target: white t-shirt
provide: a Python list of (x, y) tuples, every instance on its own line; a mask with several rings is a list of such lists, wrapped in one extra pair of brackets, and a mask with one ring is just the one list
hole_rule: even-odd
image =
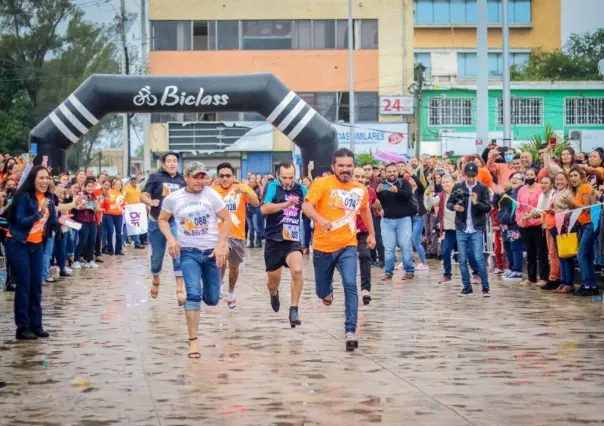
[(226, 204), (222, 198), (216, 191), (206, 185), (203, 190), (198, 194), (187, 192), (185, 188), (180, 189), (172, 193), (163, 200), (162, 209), (170, 213), (174, 216), (177, 227), (177, 239), (182, 247), (195, 248), (202, 250), (207, 250), (215, 248), (219, 238), (219, 234), (217, 213), (225, 208)]

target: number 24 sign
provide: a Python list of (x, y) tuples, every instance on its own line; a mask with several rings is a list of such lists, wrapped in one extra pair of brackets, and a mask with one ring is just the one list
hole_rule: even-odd
[(380, 96), (380, 115), (414, 115), (414, 98), (411, 96)]

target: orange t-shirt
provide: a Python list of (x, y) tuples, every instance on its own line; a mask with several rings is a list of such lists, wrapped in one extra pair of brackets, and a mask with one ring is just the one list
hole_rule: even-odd
[[(234, 190), (239, 187), (242, 192), (246, 192), (253, 193), (253, 189), (247, 185), (243, 184), (233, 184), (228, 189), (224, 189), (221, 185), (216, 185), (211, 187), (219, 193), (226, 203), (226, 207), (231, 216), (231, 219), (233, 223), (231, 228), (230, 237), (241, 240), (246, 240), (245, 228), (246, 224), (246, 206), (247, 200), (244, 193), (236, 194)], [(219, 222), (219, 229), (220, 227), (222, 222)]]
[[(103, 197), (103, 192), (102, 188), (98, 187), (96, 187), (93, 193), (97, 199), (98, 201), (100, 197)], [(102, 217), (103, 213), (99, 211), (95, 213), (97, 214), (96, 215), (97, 225), (100, 225), (102, 222)]]
[[(580, 206), (588, 205), (583, 202), (583, 196), (591, 193), (592, 189), (588, 183), (583, 183), (579, 188), (577, 196), (576, 195), (575, 200)], [(583, 209), (578, 218), (578, 222), (582, 225), (584, 225), (591, 222), (591, 214), (590, 209)]]
[[(45, 226), (48, 220), (49, 216), (48, 210), (45, 215), (40, 219), (34, 223), (29, 234), (27, 238), (27, 242), (39, 244), (38, 243), (42, 243), (43, 239)], [(36, 197), (40, 206), (45, 197), (43, 194), (36, 193)]]
[(493, 179), (491, 174), (489, 170), (485, 167), (479, 167), (478, 169), (477, 180), (485, 185), (489, 188), (492, 189), (493, 185)]
[(105, 199), (107, 214), (114, 215), (118, 215), (116, 216), (122, 215), (122, 207), (124, 203), (125, 198), (122, 192), (117, 190), (112, 189), (108, 191), (108, 195), (107, 199)]
[(323, 252), (332, 253), (348, 246), (357, 246), (356, 216), (361, 208), (365, 209), (369, 207), (367, 188), (359, 183), (353, 182), (346, 183), (342, 182), (335, 176), (326, 176), (315, 180), (309, 189), (306, 200), (313, 204), (320, 215), (332, 223), (332, 228), (329, 232), (325, 232), (322, 227), (317, 224), (314, 229), (313, 248)]

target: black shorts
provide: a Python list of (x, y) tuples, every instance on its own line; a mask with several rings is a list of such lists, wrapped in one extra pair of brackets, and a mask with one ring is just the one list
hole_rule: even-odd
[(296, 251), (302, 252), (302, 247), (300, 242), (294, 241), (284, 241), (266, 240), (264, 253), (266, 269), (267, 272), (275, 271), (283, 267), (288, 267), (286, 263), (286, 259), (289, 254)]

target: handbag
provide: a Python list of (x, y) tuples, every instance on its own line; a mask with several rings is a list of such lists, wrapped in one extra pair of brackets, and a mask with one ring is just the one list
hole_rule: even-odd
[(578, 232), (569, 233), (558, 235), (556, 239), (558, 250), (558, 254), (559, 258), (570, 258), (576, 256), (578, 252), (579, 245)]

